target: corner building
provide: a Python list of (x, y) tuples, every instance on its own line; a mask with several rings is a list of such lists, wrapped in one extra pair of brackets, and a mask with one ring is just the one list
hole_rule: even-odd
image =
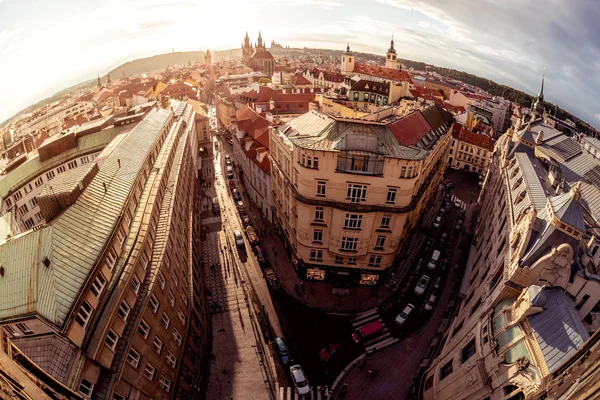
[(408, 236), (436, 194), (444, 172), (451, 135), (452, 116), (440, 108), (432, 107), (400, 118), (394, 115), (392, 107), (371, 120), (334, 117), (312, 111), (270, 131), (271, 179), (274, 226), (282, 238), (299, 276), (306, 279), (353, 284), (377, 285), (402, 249)]
[(202, 283), (196, 266), (199, 261), (194, 244), (197, 239), (193, 224), (197, 186), (196, 168), (197, 146), (194, 112), (186, 103), (173, 101), (173, 111), (152, 109), (131, 131), (114, 139), (89, 163), (55, 176), (37, 198), (45, 223), (19, 235), (0, 241), (0, 264), (4, 270), (0, 278), (2, 339), (5, 350), (25, 371), (55, 392), (71, 398), (109, 399), (154, 399), (191, 398), (197, 391), (197, 378), (206, 340)]
[[(585, 390), (578, 386), (573, 371), (579, 369), (580, 376), (589, 378), (591, 371), (580, 371), (592, 349), (598, 346), (598, 305), (600, 298), (600, 278), (598, 274), (598, 221), (600, 217), (600, 174), (600, 162), (596, 157), (599, 141), (584, 137), (572, 138), (558, 131), (541, 119), (528, 122), (522, 129), (512, 129), (498, 140), (479, 200), (479, 218), (460, 290), (463, 299), (456, 304), (457, 310), (440, 341), (440, 352), (433, 359), (425, 374), (423, 396), (424, 400), (469, 399), (481, 400), (558, 398), (565, 399), (580, 399), (578, 395), (560, 397), (571, 384), (576, 392)], [(595, 355), (588, 363), (592, 369), (598, 360)]]

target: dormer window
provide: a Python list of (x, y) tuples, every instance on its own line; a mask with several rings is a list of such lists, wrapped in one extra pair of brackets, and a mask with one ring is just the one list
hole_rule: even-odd
[(512, 190), (514, 190), (521, 185), (523, 180), (522, 177), (519, 177), (514, 183), (512, 187)]
[(519, 193), (520, 194), (516, 197), (515, 201), (515, 205), (519, 204), (524, 198), (526, 194), (526, 191), (524, 190)]
[(514, 168), (511, 173), (510, 178), (512, 179), (519, 171), (519, 167), (518, 166)]

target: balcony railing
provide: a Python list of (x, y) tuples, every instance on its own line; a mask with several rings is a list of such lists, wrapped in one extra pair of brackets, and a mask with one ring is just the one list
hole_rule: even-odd
[(371, 153), (344, 152), (340, 152), (337, 157), (337, 166), (336, 171), (341, 172), (364, 175), (379, 176), (383, 175), (385, 156)]

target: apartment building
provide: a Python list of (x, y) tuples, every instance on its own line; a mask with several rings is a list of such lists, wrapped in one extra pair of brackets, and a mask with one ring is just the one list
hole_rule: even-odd
[(452, 139), (451, 146), (448, 157), (448, 165), (453, 168), (485, 174), (489, 167), (495, 145), (495, 140), (488, 135), (482, 132), (475, 132), (458, 123), (454, 123), (452, 130)]
[[(197, 392), (199, 371), (206, 340), (202, 283), (198, 270), (197, 229), (194, 225), (197, 191), (196, 160), (198, 151), (194, 112), (188, 104), (172, 101), (173, 111), (152, 109), (130, 132), (123, 131), (107, 143), (95, 159), (56, 176), (37, 197), (44, 224), (17, 235), (0, 238), (0, 313), (3, 343), (7, 354), (27, 372), (57, 392), (72, 398), (108, 399), (152, 399), (191, 398)], [(55, 168), (65, 156), (64, 152), (39, 162)], [(65, 153), (79, 156), (74, 148)]]
[[(595, 256), (600, 238), (597, 221), (600, 217), (600, 164), (594, 153), (594, 142), (584, 145), (558, 131), (539, 118), (514, 131), (510, 130), (499, 139), (479, 200), (479, 218), (460, 290), (461, 299), (457, 304), (457, 311), (443, 335), (439, 354), (435, 355), (425, 374), (423, 398), (427, 400), (464, 399), (542, 399), (559, 392), (565, 393), (569, 385), (578, 385), (569, 371), (579, 370), (583, 378), (590, 375), (578, 367), (588, 358), (590, 349), (597, 346), (598, 306), (600, 299), (600, 280), (597, 275), (599, 263)], [(587, 366), (597, 364), (597, 358), (591, 357)], [(573, 390), (586, 391), (583, 386)]]
[(305, 279), (372, 285), (378, 284), (402, 248), (406, 238), (436, 193), (444, 171), (451, 137), (449, 133), (453, 120), (450, 114), (438, 107), (431, 107), (400, 118), (391, 113), (380, 119), (369, 120), (334, 117), (312, 111), (270, 131), (271, 179), (274, 224), (286, 247), (299, 276)]

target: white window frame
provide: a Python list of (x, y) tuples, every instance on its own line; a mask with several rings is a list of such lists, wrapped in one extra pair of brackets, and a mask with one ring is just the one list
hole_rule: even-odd
[(380, 235), (378, 236), (377, 236), (375, 244), (375, 249), (382, 249), (385, 247), (386, 237), (387, 236)]
[(310, 252), (310, 258), (308, 259), (315, 261), (322, 261), (322, 259), (323, 251), (319, 249), (311, 249)]
[(93, 308), (87, 300), (84, 300), (81, 306), (75, 319), (78, 324), (83, 328), (86, 328), (90, 318), (94, 310)]
[(173, 336), (175, 343), (179, 346), (181, 346), (183, 337), (182, 336), (180, 332), (176, 329), (175, 328), (173, 332)]
[(130, 287), (133, 292), (137, 295), (141, 286), (141, 283), (137, 275), (135, 273), (131, 281), (130, 282)]
[(349, 229), (357, 229), (357, 230), (362, 228), (362, 215), (358, 214), (351, 214), (347, 213), (345, 218), (344, 227), (344, 228)]
[(160, 320), (161, 325), (167, 330), (170, 324), (170, 318), (166, 312), (163, 312), (163, 313)]
[(395, 204), (397, 195), (397, 188), (388, 188), (388, 191), (386, 197), (386, 203)]
[(120, 247), (122, 247), (126, 239), (126, 233), (125, 228), (121, 226), (117, 231), (117, 237), (119, 244)]
[(120, 305), (118, 310), (118, 314), (121, 319), (125, 322), (126, 322), (131, 311), (131, 307), (127, 302), (126, 300), (123, 300)]
[(326, 195), (326, 181), (317, 181), (316, 194), (316, 196), (323, 197), (327, 196)]
[(90, 290), (92, 293), (96, 298), (100, 298), (105, 287), (107, 282), (107, 280), (102, 273), (99, 273), (94, 280), (90, 288)]
[[(380, 228), (390, 228), (392, 216), (389, 214), (384, 214), (382, 217)], [(387, 224), (386, 222), (387, 219)]]
[(162, 350), (164, 346), (164, 342), (156, 335), (153, 340), (152, 347), (154, 351), (158, 354), (161, 354)]
[(149, 379), (147, 380), (153, 381), (156, 373), (156, 369), (154, 366), (147, 362), (144, 369), (143, 374), (144, 378)]
[(134, 348), (130, 348), (130, 349), (127, 356), (127, 362), (135, 368), (138, 369), (141, 358), (140, 354)]
[(351, 251), (355, 251), (357, 250), (358, 242), (358, 238), (344, 237), (342, 237), (341, 246), (341, 250)]
[(115, 350), (119, 339), (119, 335), (111, 328), (107, 333), (105, 340), (105, 343), (107, 347), (113, 351)]
[(155, 314), (157, 313), (160, 306), (160, 302), (159, 301), (154, 294), (155, 293), (152, 293), (148, 302), (148, 304), (150, 308), (153, 312)]
[(166, 283), (166, 279), (163, 273), (161, 271), (158, 275), (158, 281), (161, 288), (162, 289), (164, 290), (165, 288)]
[(164, 391), (168, 393), (169, 393), (171, 385), (171, 381), (164, 376), (165, 375), (161, 375), (159, 379), (159, 387)]
[(115, 249), (111, 246), (107, 253), (105, 259), (105, 263), (111, 271), (114, 267), (116, 263), (118, 256), (118, 254)]
[(82, 378), (78, 391), (78, 392), (82, 394), (88, 398), (91, 398), (94, 388), (94, 383), (90, 381), (85, 378)]
[(317, 221), (321, 222), (324, 221), (324, 207), (317, 206), (315, 209), (315, 215), (314, 220)]
[(175, 369), (178, 361), (177, 357), (169, 350), (166, 354), (165, 357), (166, 360), (168, 365), (172, 368)]
[(366, 199), (367, 185), (358, 184), (354, 184), (350, 183), (352, 184), (348, 184), (347, 191), (347, 195), (346, 199), (351, 201), (353, 203), (359, 203), (367, 200)]
[(175, 305), (175, 296), (171, 290), (170, 290), (168, 294), (169, 303), (170, 303), (172, 307)]
[(139, 323), (137, 331), (144, 339), (147, 339), (151, 329), (148, 323), (143, 319), (140, 321), (140, 325)]
[(323, 243), (323, 230), (319, 229), (315, 229), (314, 231), (313, 229), (313, 242)]
[(380, 255), (371, 255), (369, 261), (368, 265), (371, 266), (380, 266), (381, 264), (382, 256)]

